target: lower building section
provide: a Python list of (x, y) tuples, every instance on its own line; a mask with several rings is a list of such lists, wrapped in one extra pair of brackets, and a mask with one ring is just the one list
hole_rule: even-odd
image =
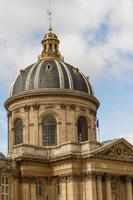
[(18, 177), (17, 176), (11, 177), (7, 175), (1, 175), (1, 199), (4, 200), (133, 200), (133, 181), (132, 177), (126, 176), (116, 176), (109, 174), (96, 174), (88, 172), (77, 174), (73, 174), (75, 173), (61, 175), (56, 177)]

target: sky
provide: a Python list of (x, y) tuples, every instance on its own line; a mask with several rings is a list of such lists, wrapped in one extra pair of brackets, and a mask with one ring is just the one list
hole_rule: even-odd
[[(61, 42), (60, 46), (60, 50), (65, 59), (65, 62), (69, 63), (78, 68), (89, 78), (94, 90), (95, 95), (100, 102), (100, 107), (98, 111), (98, 115), (100, 127), (99, 137), (101, 141), (124, 137), (126, 139), (133, 144), (133, 0), (52, 0), (52, 10), (53, 14), (52, 21), (52, 26), (54, 31), (58, 36)], [(20, 69), (23, 69), (35, 62), (42, 49), (40, 41), (41, 41), (48, 28), (48, 18), (47, 14), (48, 6), (48, 0), (11, 0), (0, 0), (0, 151), (6, 154), (7, 150), (7, 114), (4, 108), (4, 102), (9, 96), (9, 90), (11, 83), (19, 73)]]

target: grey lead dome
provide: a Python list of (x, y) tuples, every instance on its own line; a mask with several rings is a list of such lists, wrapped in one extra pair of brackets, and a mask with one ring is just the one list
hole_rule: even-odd
[(93, 95), (92, 88), (88, 80), (84, 75), (82, 72), (81, 72), (76, 68), (68, 64), (61, 60), (51, 59), (49, 60), (40, 60), (34, 64), (31, 65), (25, 69), (20, 71), (20, 73), (16, 80), (13, 83), (11, 87), (10, 93), (10, 97), (19, 95), (25, 93), (37, 91), (41, 91), (56, 90), (61, 91), (65, 90), (72, 91), (77, 91), (91, 95)]
[(87, 78), (76, 68), (64, 62), (64, 59), (60, 53), (59, 48), (60, 41), (59, 40), (56, 34), (54, 34), (51, 27), (50, 27), (47, 34), (46, 34), (41, 42), (43, 47), (43, 49), (41, 53), (38, 58), (38, 61), (34, 64), (31, 65), (25, 69), (20, 71), (20, 73), (16, 80), (13, 83), (11, 87), (10, 93), (10, 97), (16, 96), (19, 95), (30, 92), (39, 92), (60, 91), (62, 92), (67, 90), (67, 92), (72, 91), (77, 91), (84, 94), (93, 95), (92, 88)]

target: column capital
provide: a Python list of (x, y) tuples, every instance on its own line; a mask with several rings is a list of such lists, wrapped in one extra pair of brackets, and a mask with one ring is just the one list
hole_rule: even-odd
[(133, 178), (132, 176), (126, 176), (126, 182), (131, 182)]

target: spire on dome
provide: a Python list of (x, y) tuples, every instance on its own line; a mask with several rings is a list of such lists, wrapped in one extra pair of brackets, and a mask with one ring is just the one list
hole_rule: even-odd
[(49, 0), (49, 8), (48, 12), (49, 20), (49, 29), (52, 29), (51, 23), (52, 21), (52, 13), (51, 4), (51, 0)]
[(49, 20), (49, 24), (48, 33), (46, 34), (41, 42), (43, 47), (42, 53), (40, 54), (38, 58), (39, 60), (44, 59), (42, 60), (47, 59), (51, 59), (64, 60), (64, 59), (61, 55), (59, 50), (59, 46), (60, 42), (56, 34), (53, 33), (51, 22), (52, 20), (51, 2), (51, 0), (49, 0), (49, 8), (48, 12)]

